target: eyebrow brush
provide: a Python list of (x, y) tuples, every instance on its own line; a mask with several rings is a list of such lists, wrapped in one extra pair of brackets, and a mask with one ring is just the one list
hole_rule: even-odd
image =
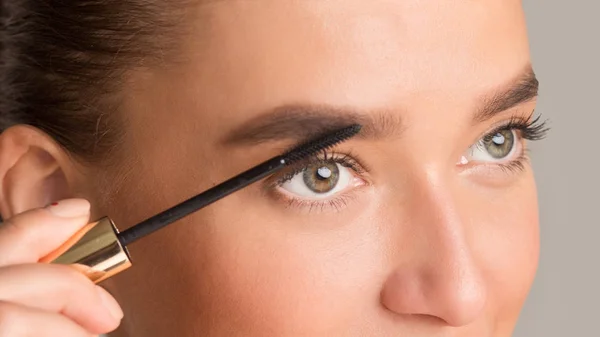
[(56, 250), (43, 258), (39, 262), (71, 265), (96, 283), (103, 281), (131, 267), (132, 263), (126, 247), (130, 244), (169, 225), (239, 190), (265, 178), (292, 164), (296, 163), (334, 146), (354, 136), (360, 132), (361, 126), (356, 124), (332, 132), (302, 144), (283, 154), (272, 158), (228, 180), (147, 219), (120, 233), (110, 217), (104, 217), (96, 222), (86, 225)]

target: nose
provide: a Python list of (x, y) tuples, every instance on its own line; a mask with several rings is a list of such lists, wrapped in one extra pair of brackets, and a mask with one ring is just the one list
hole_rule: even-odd
[(460, 208), (461, 202), (449, 188), (442, 188), (439, 184), (419, 187), (419, 195), (411, 198), (409, 209), (404, 215), (410, 219), (402, 223), (407, 229), (402, 230), (402, 238), (391, 239), (391, 267), (381, 293), (381, 304), (395, 315), (418, 315), (435, 317), (449, 325), (455, 327), (467, 325), (476, 320), (483, 310), (486, 300), (486, 289), (481, 270), (477, 264), (476, 257), (469, 244), (468, 231), (470, 226), (468, 214), (469, 210), (467, 202), (462, 202), (466, 207)]

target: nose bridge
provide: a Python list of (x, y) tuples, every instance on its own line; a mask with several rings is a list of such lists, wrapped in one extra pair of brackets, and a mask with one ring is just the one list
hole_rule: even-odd
[(476, 224), (470, 224), (468, 198), (464, 197), (460, 185), (447, 176), (434, 173), (441, 171), (431, 170), (420, 178), (414, 180), (408, 208), (406, 214), (410, 219), (402, 223), (409, 228), (403, 231), (411, 239), (397, 238), (404, 243), (397, 250), (398, 262), (392, 270), (382, 293), (383, 304), (390, 310), (399, 314), (418, 314), (438, 317), (450, 325), (457, 326), (467, 324), (478, 316), (485, 302), (485, 285), (469, 244), (469, 227)]
[(425, 174), (423, 178), (416, 179), (411, 195), (409, 215), (411, 219), (411, 230), (419, 233), (418, 237), (426, 242), (421, 248), (436, 248), (435, 250), (425, 249), (423, 253), (439, 257), (446, 256), (445, 260), (457, 258), (464, 254), (464, 249), (467, 244), (467, 232), (468, 212), (460, 208), (463, 202), (461, 193), (451, 180), (443, 175), (435, 173), (434, 169), (432, 173)]

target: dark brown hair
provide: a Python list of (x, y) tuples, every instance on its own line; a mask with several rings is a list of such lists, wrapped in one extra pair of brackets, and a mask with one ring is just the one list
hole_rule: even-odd
[(129, 71), (134, 68), (147, 68), (164, 61), (163, 57), (175, 49), (176, 38), (184, 11), (177, 12), (175, 8), (182, 8), (182, 0), (0, 0), (0, 133), (15, 124), (27, 124), (43, 130), (70, 152), (86, 160), (101, 159), (102, 155), (118, 143), (120, 131), (115, 121), (120, 100), (120, 93)]

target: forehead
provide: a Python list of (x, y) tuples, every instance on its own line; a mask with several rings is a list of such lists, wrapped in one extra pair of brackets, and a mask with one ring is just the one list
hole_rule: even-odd
[(274, 107), (292, 104), (309, 104), (339, 106), (366, 111), (388, 110), (406, 117), (416, 111), (429, 125), (432, 119), (445, 126), (451, 118), (471, 116), (479, 97), (506, 85), (520, 75), (529, 61), (528, 43), (520, 0), (468, 1), (362, 0), (227, 0), (206, 2), (195, 10), (188, 34), (184, 34), (181, 54), (184, 60), (173, 67), (144, 75), (137, 83), (141, 89), (128, 96), (128, 117), (132, 137), (140, 144), (176, 141), (189, 147), (198, 146), (193, 140), (201, 135), (204, 139), (220, 139), (222, 134)]
[[(449, 94), (491, 90), (517, 75), (529, 61), (528, 46), (520, 1), (509, 0), (475, 1), (349, 0), (259, 0), (243, 1), (229, 0), (206, 4), (199, 8), (199, 18), (193, 31), (199, 34), (187, 46), (186, 54), (194, 56), (190, 59), (197, 72), (189, 72), (197, 82), (200, 75), (218, 75), (220, 82), (239, 95), (247, 94), (276, 96), (283, 100), (301, 99), (293, 96), (302, 93), (306, 98), (321, 102), (325, 99), (334, 103), (338, 100), (348, 104), (381, 103), (382, 97), (442, 92)], [(357, 91), (361, 93), (361, 102), (352, 102), (352, 97)]]

